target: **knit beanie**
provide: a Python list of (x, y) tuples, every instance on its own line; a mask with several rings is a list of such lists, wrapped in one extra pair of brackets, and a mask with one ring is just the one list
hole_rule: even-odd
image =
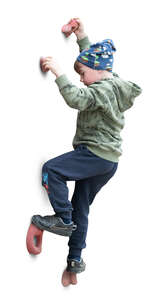
[(99, 42), (95, 44), (90, 45), (90, 47), (85, 49), (81, 52), (77, 58), (77, 61), (93, 69), (98, 70), (105, 70), (111, 72), (112, 72), (113, 62), (113, 54), (116, 50), (116, 49), (112, 40), (110, 39), (106, 39), (101, 42)]

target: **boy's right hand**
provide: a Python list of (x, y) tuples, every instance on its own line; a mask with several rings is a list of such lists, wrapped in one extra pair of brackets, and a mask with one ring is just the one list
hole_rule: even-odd
[(84, 38), (86, 36), (87, 36), (84, 31), (84, 26), (81, 20), (79, 19), (81, 18), (74, 18), (69, 21), (69, 22), (73, 20), (75, 20), (79, 25), (79, 26), (74, 32), (77, 37), (78, 40), (80, 40)]

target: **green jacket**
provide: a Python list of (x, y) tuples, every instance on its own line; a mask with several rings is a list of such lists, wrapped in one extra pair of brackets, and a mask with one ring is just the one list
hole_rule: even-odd
[[(124, 112), (132, 106), (136, 97), (140, 95), (142, 91), (139, 86), (132, 82), (124, 80), (115, 73), (113, 73), (113, 78), (104, 79), (94, 83), (84, 88), (79, 88), (71, 83), (65, 74), (62, 75), (55, 80), (61, 94), (66, 102), (70, 107), (78, 110), (76, 132), (72, 144), (74, 149), (79, 144), (85, 144), (89, 150), (98, 156), (107, 160), (115, 162), (119, 162), (119, 157), (122, 153), (121, 145), (122, 141), (120, 134), (121, 131), (124, 127), (125, 121), (124, 116)], [(87, 36), (81, 40), (77, 42), (81, 51), (86, 48), (91, 44)]]

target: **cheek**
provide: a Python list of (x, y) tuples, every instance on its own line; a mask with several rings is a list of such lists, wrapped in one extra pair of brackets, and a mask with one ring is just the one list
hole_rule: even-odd
[(94, 78), (93, 78), (92, 74), (86, 74), (84, 78), (85, 82), (88, 82), (86, 83), (90, 84), (94, 82)]

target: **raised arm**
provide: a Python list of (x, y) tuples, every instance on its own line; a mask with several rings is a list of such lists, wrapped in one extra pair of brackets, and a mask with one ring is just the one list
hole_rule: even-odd
[(85, 32), (84, 27), (84, 25), (80, 18), (74, 18), (69, 21), (73, 20), (77, 20), (76, 21), (79, 25), (79, 26), (74, 32), (75, 36), (76, 34), (77, 40), (77, 44), (78, 42), (80, 52), (86, 48), (90, 48), (89, 47), (91, 44), (87, 35)]
[(75, 20), (78, 24), (79, 26), (78, 27), (74, 32), (75, 36), (76, 34), (77, 40), (80, 40), (87, 36), (84, 30), (84, 26), (80, 18), (75, 18), (70, 20)]

